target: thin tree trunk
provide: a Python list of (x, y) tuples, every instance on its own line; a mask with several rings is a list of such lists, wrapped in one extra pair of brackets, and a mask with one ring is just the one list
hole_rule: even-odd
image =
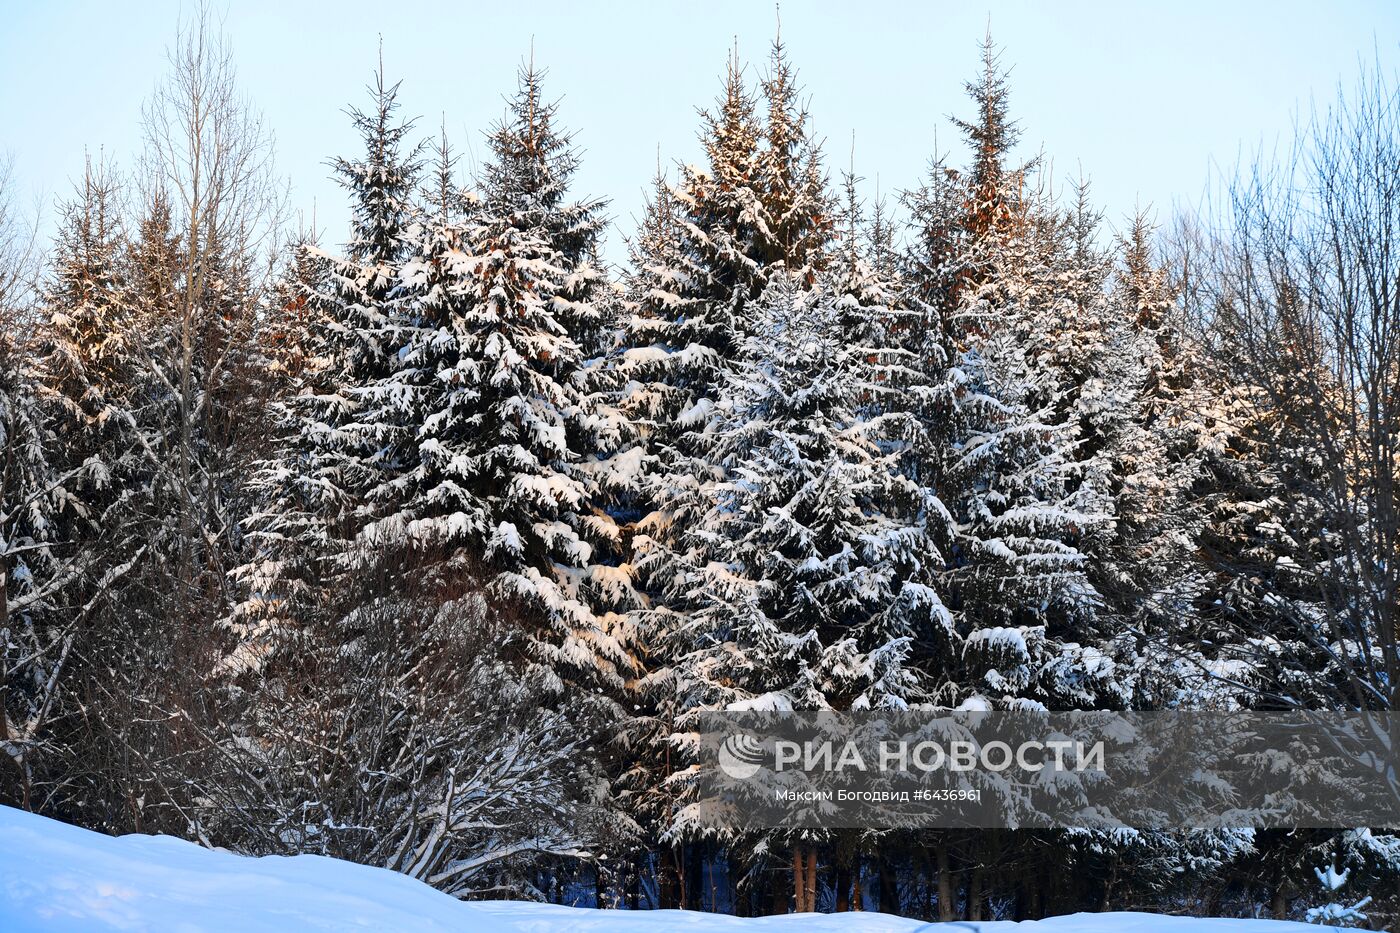
[(685, 871), (684, 908), (692, 910), (703, 910), (704, 862), (704, 851), (692, 845), (686, 846)]
[(837, 913), (850, 911), (851, 868), (849, 861), (843, 860), (835, 866), (835, 901), (834, 908)]
[(806, 884), (804, 875), (806, 866), (802, 845), (793, 845), (794, 912), (799, 913), (803, 912), (803, 907), (805, 900), (804, 896)]
[(976, 922), (983, 920), (982, 910), (984, 871), (980, 862), (983, 855), (983, 847), (980, 842), (973, 846), (967, 891), (967, 901), (965, 911), (965, 920)]
[(805, 912), (816, 912), (817, 864), (817, 854), (814, 847), (808, 847), (806, 852), (807, 864), (805, 875)]
[(941, 840), (936, 848), (936, 860), (938, 876), (938, 916), (940, 921), (948, 922), (954, 920), (955, 903), (954, 890), (948, 847), (946, 840)]
[(928, 921), (933, 919), (935, 912), (936, 890), (935, 870), (933, 862), (927, 849), (922, 849), (920, 853), (923, 885), (923, 905), (920, 914), (920, 919)]
[(886, 856), (882, 855), (879, 860), (878, 866), (879, 878), (879, 911), (887, 913), (898, 914), (900, 907), (897, 880), (894, 869)]

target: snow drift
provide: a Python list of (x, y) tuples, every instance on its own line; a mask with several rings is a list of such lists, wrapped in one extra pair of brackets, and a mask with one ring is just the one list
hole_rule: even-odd
[[(703, 933), (905, 933), (939, 930), (941, 926), (879, 914), (793, 915), (748, 920), (686, 911), (606, 911), (512, 902), (463, 903), (398, 873), (318, 856), (247, 858), (169, 837), (132, 835), (114, 838), (13, 809), (0, 806), (0, 929), (13, 933), (32, 931), (270, 931), (320, 930), (415, 931), (463, 931), (467, 933), (660, 933), (673, 930)], [(1037, 923), (988, 922), (949, 924), (947, 929), (999, 933), (1288, 933), (1318, 930), (1315, 926), (1260, 920), (1206, 920), (1127, 913), (1065, 916)]]

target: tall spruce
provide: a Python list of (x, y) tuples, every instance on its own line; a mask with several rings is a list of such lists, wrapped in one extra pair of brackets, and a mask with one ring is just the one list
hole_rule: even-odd
[(525, 67), (505, 118), (488, 137), (492, 158), (481, 173), (479, 200), (465, 218), (444, 224), (427, 220), (416, 228), (413, 254), (405, 264), (401, 281), (410, 298), (394, 371), (372, 391), (406, 427), (390, 446), (393, 474), (383, 487), (384, 515), (365, 529), (368, 543), (401, 542), (444, 570), (461, 567), (486, 576), (498, 597), (517, 604), (534, 623), (536, 659), (563, 676), (619, 685), (633, 662), (620, 641), (612, 608), (629, 608), (630, 584), (626, 572), (605, 558), (619, 541), (612, 518), (592, 508), (592, 473), (582, 467), (614, 425), (590, 404), (584, 381), (585, 343), (599, 338), (601, 272), (594, 263), (602, 223), (600, 202), (568, 200), (568, 185), (578, 163), (567, 134), (555, 127), (556, 106), (542, 98), (541, 71)]
[(1025, 191), (1033, 164), (1008, 167), (1018, 130), (1009, 116), (1009, 90), (990, 37), (982, 45), (982, 74), (966, 87), (978, 113), (972, 121), (958, 121), (973, 156), (965, 173), (936, 160), (926, 185), (905, 196), (917, 225), (909, 258), (912, 294), (925, 325), (911, 329), (912, 352), (924, 361), (918, 391), (931, 439), (911, 467), (935, 488), (950, 511), (954, 529), (944, 581), (965, 644), (959, 659), (945, 658), (933, 663), (953, 663), (963, 690), (998, 703), (1028, 698), (1056, 709), (1120, 702), (1115, 664), (1091, 638), (1099, 597), (1087, 577), (1086, 557), (1077, 544), (1085, 532), (1106, 519), (1099, 503), (1081, 498), (1077, 454), (1078, 426), (1068, 418), (1067, 381), (1045, 366), (1057, 353), (1060, 288), (1060, 226), (1053, 207)]
[(365, 147), (362, 157), (332, 160), (337, 180), (351, 197), (351, 226), (343, 257), (327, 253), (307, 237), (295, 245), (292, 259), (280, 279), (272, 326), (303, 327), (283, 398), (273, 407), (277, 436), (274, 453), (259, 466), (253, 482), (261, 503), (246, 522), (254, 555), (238, 572), (245, 592), (232, 617), (240, 640), (229, 662), (235, 670), (257, 665), (279, 645), (279, 638), (308, 623), (326, 621), (327, 595), (346, 574), (361, 570), (365, 554), (351, 543), (379, 504), (375, 496), (387, 468), (380, 458), (386, 440), (371, 388), (392, 372), (391, 352), (399, 318), (400, 268), (417, 210), (413, 201), (422, 164), (419, 145), (410, 143), (412, 122), (397, 118), (399, 83), (386, 84), (382, 62), (369, 89), (371, 109), (348, 111)]

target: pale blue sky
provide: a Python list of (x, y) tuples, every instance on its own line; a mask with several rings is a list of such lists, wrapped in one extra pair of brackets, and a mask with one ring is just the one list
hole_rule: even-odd
[[(1216, 166), (1231, 167), (1240, 153), (1287, 136), (1297, 108), (1331, 99), (1339, 81), (1350, 81), (1361, 59), (1400, 64), (1400, 1), (1326, 3), (1183, 0), (1157, 4), (1114, 2), (787, 2), (782, 5), (782, 32), (807, 91), (833, 176), (848, 163), (854, 130), (856, 171), (887, 193), (917, 183), (937, 140), (961, 154), (947, 115), (968, 113), (961, 83), (976, 72), (977, 43), (988, 23), (1012, 70), (1013, 106), (1028, 148), (1044, 147), (1059, 181), (1085, 171), (1111, 221), (1119, 222), (1141, 202), (1165, 219), (1175, 203), (1194, 204)], [(358, 143), (341, 109), (362, 102), (382, 33), (387, 72), (403, 81), (402, 102), (425, 136), (436, 132), (443, 115), (467, 166), (483, 152), (482, 132), (502, 112), (502, 95), (514, 89), (514, 70), (533, 42), (537, 62), (549, 68), (548, 91), (563, 98), (561, 116), (585, 151), (576, 189), (612, 199), (609, 256), (619, 260), (659, 152), (664, 162), (699, 160), (695, 108), (713, 101), (732, 42), (760, 74), (775, 27), (774, 5), (768, 2), (530, 3), (234, 0), (222, 9), (245, 89), (277, 135), (279, 169), (292, 180), (295, 206), (315, 209), (328, 243), (340, 242), (346, 213), (342, 194), (328, 178), (327, 157), (357, 152)], [(81, 172), (84, 146), (129, 165), (139, 145), (139, 107), (165, 69), (164, 51), (186, 1), (0, 0), (0, 150), (14, 154), (20, 187), (47, 210)]]

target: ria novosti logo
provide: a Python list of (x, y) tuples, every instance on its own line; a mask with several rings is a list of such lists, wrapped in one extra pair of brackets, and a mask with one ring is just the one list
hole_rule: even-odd
[(746, 733), (734, 733), (725, 738), (718, 750), (718, 763), (721, 770), (729, 777), (736, 780), (746, 780), (751, 778), (763, 767), (768, 757), (760, 741), (753, 736)]
[(1105, 771), (1105, 742), (1098, 741), (1091, 744), (1062, 738), (1043, 741), (1029, 740), (1013, 745), (1004, 741), (955, 740), (945, 744), (934, 741), (883, 741), (874, 749), (862, 748), (857, 742), (772, 740), (771, 751), (761, 739), (747, 732), (734, 732), (725, 737), (719, 746), (717, 757), (720, 770), (733, 780), (749, 780), (766, 766), (776, 772), (802, 771), (811, 774), (834, 773), (929, 773), (939, 771), (962, 773), (977, 770), (998, 774), (1016, 769), (1030, 774), (1046, 769), (1063, 772)]

